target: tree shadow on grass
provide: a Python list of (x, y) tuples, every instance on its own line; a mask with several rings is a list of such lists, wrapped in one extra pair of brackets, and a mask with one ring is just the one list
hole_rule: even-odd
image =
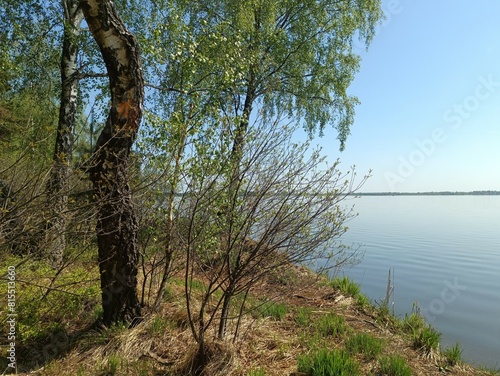
[[(62, 328), (58, 328), (31, 339), (27, 342), (16, 342), (16, 358), (17, 372), (29, 372), (34, 371), (48, 364), (53, 360), (62, 358), (69, 353), (80, 343), (83, 338), (92, 333), (97, 333), (98, 328), (95, 322), (75, 331), (68, 331)], [(8, 366), (6, 359), (0, 359), (0, 368), (3, 372)]]

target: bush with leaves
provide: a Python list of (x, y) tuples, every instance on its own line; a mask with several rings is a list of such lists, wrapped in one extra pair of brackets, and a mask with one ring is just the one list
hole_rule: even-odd
[[(354, 256), (346, 247), (338, 247), (338, 238), (346, 231), (345, 222), (353, 216), (352, 209), (344, 202), (358, 186), (354, 186), (354, 172), (342, 173), (338, 168), (338, 163), (328, 167), (318, 150), (309, 152), (309, 142), (297, 143), (293, 141), (294, 128), (285, 126), (277, 121), (271, 124), (258, 123), (248, 133), (236, 187), (234, 181), (230, 150), (222, 137), (224, 133), (211, 130), (201, 142), (195, 142), (196, 152), (187, 162), (189, 166), (186, 192), (179, 203), (179, 209), (188, 219), (182, 244), (186, 260), (185, 278), (187, 306), (191, 329), (203, 352), (206, 330), (217, 320), (217, 338), (224, 339), (230, 329), (233, 340), (237, 337), (245, 304), (245, 298), (254, 285), (282, 265), (309, 265), (324, 271), (345, 263)], [(189, 289), (194, 275), (206, 282), (202, 291)], [(239, 300), (233, 308), (233, 298), (243, 296)]]

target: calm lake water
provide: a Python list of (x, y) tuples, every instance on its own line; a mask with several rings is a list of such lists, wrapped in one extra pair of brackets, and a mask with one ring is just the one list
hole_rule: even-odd
[(362, 286), (362, 291), (373, 300), (381, 301), (385, 295), (389, 268), (393, 269), (395, 313), (399, 316), (411, 311), (414, 302), (418, 302), (421, 312), (432, 325), (442, 333), (441, 348), (460, 341), (464, 359), (473, 364), (500, 368), (500, 196), (364, 196), (354, 200), (355, 210), (360, 215), (348, 223), (349, 230), (343, 238), (344, 244), (361, 243), (365, 253), (361, 264), (341, 271)]

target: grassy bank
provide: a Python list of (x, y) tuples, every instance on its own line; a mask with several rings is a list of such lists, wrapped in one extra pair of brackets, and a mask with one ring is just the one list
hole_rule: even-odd
[[(240, 323), (240, 335), (234, 342), (229, 338), (223, 342), (216, 340), (216, 328), (208, 332), (210, 361), (206, 371), (206, 375), (246, 375), (251, 376), (274, 375), (448, 375), (499, 375), (499, 372), (478, 369), (462, 362), (459, 344), (443, 350), (439, 346), (440, 334), (425, 322), (416, 311), (403, 318), (392, 317), (387, 308), (374, 306), (360, 292), (359, 287), (346, 278), (330, 280), (299, 267), (288, 266), (271, 274), (250, 293)], [(100, 328), (93, 325), (100, 313), (98, 271), (88, 263), (70, 265), (54, 280), (51, 269), (38, 262), (30, 261), (18, 267), (16, 307), (18, 318), (16, 338), (16, 354), (19, 374), (48, 375), (179, 375), (186, 370), (197, 347), (188, 325), (185, 304), (183, 278), (173, 275), (159, 312), (146, 314), (143, 321), (132, 329), (121, 326)], [(7, 348), (3, 346), (0, 363), (2, 373), (7, 366), (6, 356)], [(2, 339), (7, 338), (7, 330), (5, 322), (0, 333)], [(6, 297), (6, 283), (2, 279), (0, 293)], [(191, 288), (203, 288), (203, 280)], [(8, 262), (14, 265), (21, 261), (13, 259)], [(5, 274), (6, 268), (0, 271), (0, 276)], [(6, 311), (2, 310), (2, 317), (6, 317)]]

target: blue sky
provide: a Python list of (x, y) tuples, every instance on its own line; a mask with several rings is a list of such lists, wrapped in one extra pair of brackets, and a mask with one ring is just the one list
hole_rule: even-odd
[(360, 191), (443, 191), (500, 190), (500, 26), (498, 19), (500, 12), (500, 0), (382, 0), (386, 17), (367, 53), (360, 45), (361, 68), (349, 90), (362, 101), (356, 111), (356, 118), (344, 152), (339, 153), (335, 130), (327, 129), (323, 138), (316, 138), (312, 144), (320, 144), (330, 160), (341, 159), (343, 170), (354, 164), (360, 176), (372, 168), (372, 176)]

